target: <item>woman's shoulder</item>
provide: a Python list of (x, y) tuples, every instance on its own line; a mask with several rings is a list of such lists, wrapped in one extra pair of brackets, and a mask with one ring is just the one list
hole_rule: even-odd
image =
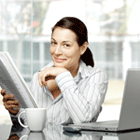
[(87, 64), (81, 63), (81, 70), (82, 68), (81, 73), (85, 73), (83, 74), (90, 76), (97, 74), (102, 74), (100, 73), (107, 75), (104, 69), (101, 68), (97, 66), (96, 68), (96, 66), (92, 67), (88, 65), (89, 66), (85, 65)]
[(91, 69), (89, 73), (90, 73), (90, 79), (94, 79), (95, 82), (95, 78), (97, 82), (98, 80), (99, 84), (101, 82), (105, 82), (106, 81), (107, 83), (108, 79), (108, 76), (104, 69), (103, 69), (99, 67), (95, 67)]
[(88, 69), (90, 70), (89, 71), (92, 75), (94, 73), (98, 73), (102, 72), (105, 73), (105, 70), (99, 67), (92, 67)]

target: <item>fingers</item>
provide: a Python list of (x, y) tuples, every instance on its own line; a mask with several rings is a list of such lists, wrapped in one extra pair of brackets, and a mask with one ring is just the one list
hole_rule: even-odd
[(45, 77), (44, 80), (46, 81), (50, 80), (55, 79), (55, 76), (47, 76), (49, 77)]
[(15, 109), (13, 108), (17, 108), (21, 106), (18, 104), (9, 104), (8, 102), (8, 105), (6, 101), (4, 104), (5, 107), (11, 114), (16, 115), (19, 111), (19, 109)]
[(12, 114), (15, 115), (19, 112), (19, 109), (13, 109), (15, 108), (19, 108), (20, 107), (19, 102), (19, 101), (14, 99), (13, 100), (14, 96), (13, 94), (8, 94), (10, 93), (6, 94), (6, 90), (4, 88), (3, 90), (2, 88), (1, 93), (3, 97), (3, 100), (5, 108)]
[(38, 73), (39, 86), (40, 84), (41, 88), (44, 84), (46, 87), (47, 83), (46, 81), (50, 79), (55, 79), (57, 75), (58, 75), (63, 72), (67, 71), (67, 69), (60, 67), (47, 67), (45, 68), (41, 71)]
[(45, 78), (47, 75), (45, 71), (42, 71), (38, 73), (38, 76), (39, 84), (42, 88), (43, 86), (44, 84), (46, 87), (47, 82), (46, 84)]
[(19, 107), (19, 105), (4, 105), (5, 107), (11, 114), (16, 115), (19, 111), (19, 109), (13, 109)]
[(5, 102), (4, 103), (5, 108), (11, 113), (13, 114), (18, 113), (19, 109), (14, 110), (14, 108), (19, 108), (20, 106), (18, 101), (14, 99), (13, 100), (9, 100)]
[(1, 90), (1, 94), (2, 96), (6, 95), (6, 90), (4, 89)]
[(42, 79), (42, 75), (40, 71), (38, 74), (39, 85), (42, 87), (43, 87)]
[(7, 109), (11, 114), (16, 115), (19, 111), (19, 109), (15, 109), (11, 108), (9, 109)]
[(6, 102), (8, 106), (9, 105), (18, 105), (19, 103), (19, 101), (14, 99), (13, 100), (9, 100)]
[(19, 106), (19, 104), (15, 105), (11, 104), (12, 105), (5, 104), (4, 105), (7, 110), (15, 108), (18, 108)]
[(9, 93), (3, 96), (3, 102), (7, 102), (6, 101), (14, 98), (14, 95), (13, 94), (9, 94)]
[(8, 140), (19, 140), (19, 137), (15, 134), (11, 136), (10, 137)]
[(9, 109), (9, 112), (14, 115), (16, 115), (19, 111), (19, 109)]
[(53, 71), (48, 67), (47, 66), (44, 70), (39, 72), (38, 75), (39, 84), (42, 88), (43, 85), (47, 86), (47, 81), (52, 79), (56, 79), (54, 78), (57, 77), (49, 74)]
[(15, 108), (19, 107), (19, 102), (17, 100), (13, 99), (14, 100), (9, 100), (5, 102), (4, 101), (4, 105), (6, 108), (7, 109), (17, 107)]

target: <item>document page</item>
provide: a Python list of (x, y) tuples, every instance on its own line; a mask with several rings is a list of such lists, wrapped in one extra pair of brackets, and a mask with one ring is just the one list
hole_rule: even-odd
[(10, 93), (14, 95), (15, 99), (18, 100), (21, 108), (25, 108), (38, 107), (38, 106), (31, 92), (26, 84), (24, 80), (20, 74), (17, 68), (9, 54), (10, 53), (4, 52), (0, 52), (0, 86), (7, 91), (6, 92), (6, 93)]

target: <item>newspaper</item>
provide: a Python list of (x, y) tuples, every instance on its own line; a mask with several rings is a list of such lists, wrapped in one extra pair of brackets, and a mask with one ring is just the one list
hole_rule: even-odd
[(0, 86), (7, 91), (5, 92), (13, 94), (15, 99), (18, 100), (21, 108), (37, 108), (38, 106), (31, 92), (25, 82), (18, 70), (11, 57), (9, 53), (7, 52), (0, 52)]

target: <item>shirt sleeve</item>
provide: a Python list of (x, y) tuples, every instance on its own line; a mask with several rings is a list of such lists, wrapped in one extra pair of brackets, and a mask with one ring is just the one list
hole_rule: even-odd
[(100, 108), (104, 100), (107, 89), (108, 81), (106, 73), (102, 71), (98, 71), (91, 74), (90, 75), (88, 78), (84, 79), (82, 79), (83, 81), (83, 83), (81, 83), (84, 88), (83, 90), (80, 90), (78, 86), (75, 82), (74, 79), (69, 71), (67, 71), (58, 75), (55, 80), (61, 90), (63, 97), (66, 109), (71, 117), (74, 123), (90, 122), (96, 116), (100, 110)]

